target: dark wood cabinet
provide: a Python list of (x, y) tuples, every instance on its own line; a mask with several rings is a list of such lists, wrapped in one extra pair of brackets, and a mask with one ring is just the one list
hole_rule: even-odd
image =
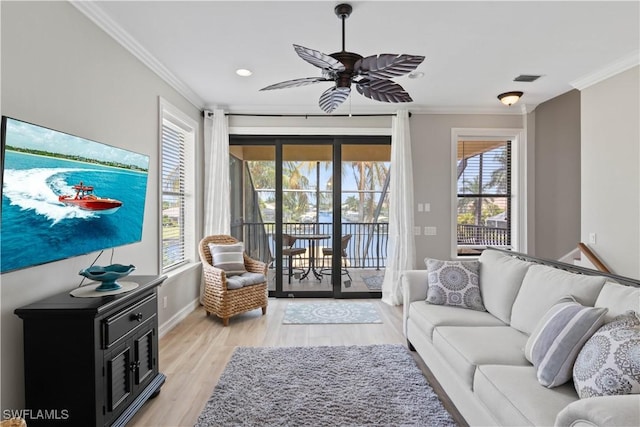
[(93, 298), (75, 298), (65, 292), (14, 310), (23, 320), (24, 334), (25, 407), (33, 417), (27, 420), (28, 426), (124, 426), (148, 399), (157, 395), (166, 378), (158, 369), (157, 287), (165, 280), (165, 276), (129, 276), (123, 280), (139, 283), (137, 288), (123, 294)]

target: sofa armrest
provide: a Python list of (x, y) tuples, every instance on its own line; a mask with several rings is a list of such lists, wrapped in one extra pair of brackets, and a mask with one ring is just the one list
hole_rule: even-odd
[(403, 289), (403, 301), (405, 306), (409, 305), (410, 302), (421, 300), (425, 300), (427, 296), (428, 282), (427, 280), (428, 276), (427, 270), (407, 270), (402, 273), (401, 277), (401, 281)]
[(634, 395), (604, 396), (587, 398), (578, 400), (568, 405), (556, 416), (555, 427), (591, 427), (595, 426), (602, 427), (615, 427), (640, 426), (640, 395)]
[(401, 275), (401, 279), (403, 299), (403, 331), (406, 338), (407, 334), (407, 323), (409, 312), (409, 306), (412, 301), (426, 300), (427, 295), (428, 283), (427, 279), (428, 275), (427, 270), (406, 270)]

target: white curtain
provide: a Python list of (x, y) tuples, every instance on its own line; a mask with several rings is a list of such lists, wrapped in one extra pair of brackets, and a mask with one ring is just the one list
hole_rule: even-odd
[(205, 156), (204, 236), (219, 234), (230, 234), (230, 196), (228, 119), (223, 110), (217, 109), (213, 113), (213, 117), (209, 117), (209, 113), (205, 112), (204, 134)]
[(399, 110), (392, 121), (392, 138), (390, 175), (389, 228), (388, 253), (382, 292), (382, 301), (391, 305), (402, 305), (402, 292), (400, 280), (400, 276), (403, 271), (415, 268), (415, 255), (413, 197), (413, 180), (410, 132), (408, 110)]

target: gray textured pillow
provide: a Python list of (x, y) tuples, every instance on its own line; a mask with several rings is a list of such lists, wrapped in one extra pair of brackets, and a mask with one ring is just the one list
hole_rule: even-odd
[(213, 266), (224, 270), (227, 276), (239, 275), (245, 273), (246, 271), (244, 263), (244, 246), (243, 242), (239, 242), (232, 244), (216, 244), (210, 243), (209, 247), (212, 257)]
[(573, 370), (574, 385), (581, 399), (595, 396), (606, 396), (628, 394), (640, 394), (640, 319), (635, 311), (630, 311), (625, 314), (618, 316), (611, 322), (604, 325), (588, 340), (578, 355)]
[(540, 320), (527, 342), (525, 349), (525, 356), (536, 368), (538, 381), (543, 385), (550, 388), (563, 384), (571, 379), (573, 364), (583, 345), (603, 323), (608, 309), (602, 308), (586, 307), (577, 302), (572, 296), (566, 296), (554, 304)]
[(426, 258), (425, 261), (428, 272), (428, 288), (426, 300), (432, 304), (441, 305), (456, 306), (481, 311), (486, 311), (482, 301), (479, 284), (479, 263), (476, 261), (444, 261)]

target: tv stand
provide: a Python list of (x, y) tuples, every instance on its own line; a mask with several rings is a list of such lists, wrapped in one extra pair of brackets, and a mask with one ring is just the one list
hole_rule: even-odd
[(14, 310), (24, 323), (24, 355), (25, 407), (32, 418), (26, 420), (29, 427), (38, 426), (125, 426), (147, 400), (158, 395), (166, 377), (159, 372), (158, 353), (157, 289), (167, 276), (129, 276), (120, 280), (137, 282), (139, 287), (123, 294), (93, 298), (75, 298), (65, 292)]

